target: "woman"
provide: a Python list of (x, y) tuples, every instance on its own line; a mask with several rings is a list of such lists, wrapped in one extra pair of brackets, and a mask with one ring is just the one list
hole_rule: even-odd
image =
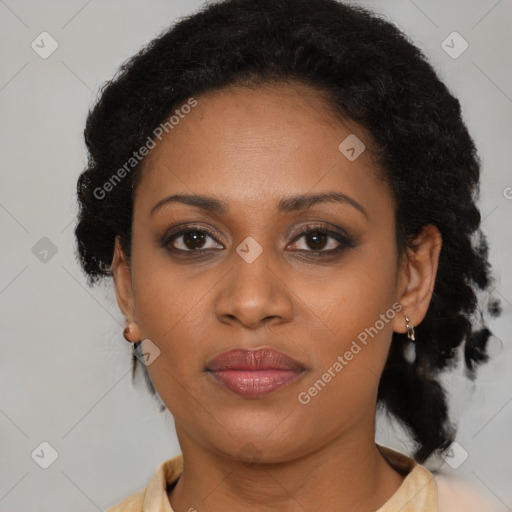
[[(134, 362), (142, 367), (149, 385), (173, 415), (182, 454), (161, 464), (146, 489), (127, 498), (110, 511), (306, 510), (417, 511), (456, 510), (443, 487), (421, 463), (450, 446), (456, 434), (437, 375), (453, 361), (460, 346), (470, 374), (485, 359), (489, 329), (472, 325), (477, 289), (487, 290), (491, 283), (485, 238), (479, 230), (480, 215), (475, 202), (480, 177), (477, 152), (461, 117), (460, 107), (420, 52), (395, 27), (367, 11), (330, 0), (229, 0), (215, 3), (176, 24), (122, 66), (120, 73), (108, 84), (88, 118), (85, 136), (90, 158), (77, 186), (81, 211), (76, 231), (80, 261), (91, 282), (112, 275), (119, 305), (126, 319), (125, 338), (134, 345)], [(375, 443), (375, 414), (380, 404), (408, 428), (417, 447), (413, 459)]]

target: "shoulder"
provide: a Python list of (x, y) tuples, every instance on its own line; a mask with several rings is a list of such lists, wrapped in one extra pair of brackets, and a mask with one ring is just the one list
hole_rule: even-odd
[(180, 476), (183, 470), (183, 460), (182, 453), (161, 463), (156, 469), (146, 488), (132, 494), (111, 508), (106, 512), (140, 512), (143, 510), (171, 510), (167, 494), (168, 487), (176, 483)]
[(437, 486), (438, 498), (438, 512), (493, 512), (494, 509), (491, 504), (475, 491), (467, 481), (455, 476), (444, 474), (434, 474), (434, 478)]

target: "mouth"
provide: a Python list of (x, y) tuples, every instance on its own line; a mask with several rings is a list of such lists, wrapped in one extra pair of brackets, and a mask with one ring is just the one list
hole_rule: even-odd
[(292, 358), (283, 353), (270, 348), (262, 348), (254, 350), (242, 349), (235, 349), (219, 354), (206, 364), (206, 371), (213, 377), (214, 381), (237, 395), (248, 398), (260, 398), (280, 389), (298, 379), (305, 372), (305, 368)]

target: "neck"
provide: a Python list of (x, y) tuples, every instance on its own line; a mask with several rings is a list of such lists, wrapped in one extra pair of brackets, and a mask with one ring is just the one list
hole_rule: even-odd
[(203, 512), (218, 510), (235, 511), (242, 510), (247, 511), (278, 510), (285, 512), (309, 510), (373, 512), (382, 506), (397, 490), (404, 478), (391, 467), (379, 451), (374, 441), (374, 428), (371, 429), (371, 436), (362, 436), (360, 428), (348, 432), (306, 455), (280, 462), (248, 464), (206, 449), (184, 435), (177, 424), (176, 428), (182, 450), (184, 462), (184, 471), (175, 487), (169, 494), (169, 500), (174, 510), (199, 510)]

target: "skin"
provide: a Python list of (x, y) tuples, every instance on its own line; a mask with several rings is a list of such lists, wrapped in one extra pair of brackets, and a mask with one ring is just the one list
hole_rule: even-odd
[[(231, 87), (199, 96), (197, 105), (149, 154), (135, 195), (131, 260), (127, 258), (117, 240), (112, 266), (119, 306), (133, 327), (131, 340), (150, 339), (162, 353), (148, 368), (156, 389), (173, 416), (184, 460), (184, 472), (168, 498), (174, 510), (279, 511), (315, 510), (376, 511), (398, 490), (404, 478), (388, 464), (375, 446), (375, 415), (378, 383), (394, 332), (406, 332), (405, 313), (414, 326), (424, 319), (432, 294), (442, 241), (437, 228), (428, 225), (419, 233), (415, 250), (399, 257), (395, 241), (395, 211), (392, 193), (366, 152), (351, 162), (337, 148), (351, 132), (364, 142), (370, 140), (362, 128), (336, 118), (319, 92), (302, 85), (281, 84), (250, 89)], [(271, 347), (286, 353), (307, 368), (297, 381), (263, 398), (247, 400), (218, 385), (205, 370), (205, 361), (220, 353), (237, 347), (248, 348)], [(306, 406), (298, 402), (298, 394), (309, 389), (350, 347), (353, 340), (398, 301), (404, 307)], [(276, 202), (290, 195), (334, 191), (346, 194), (364, 208), (366, 215), (349, 203), (323, 202), (299, 211), (279, 213)], [(169, 229), (184, 223), (212, 231), (199, 246), (211, 251), (199, 258), (181, 236), (172, 243), (188, 253), (173, 253), (160, 242)], [(341, 244), (330, 236), (316, 248), (325, 253), (312, 257), (316, 239), (298, 234), (300, 229), (313, 223), (340, 232), (339, 227), (351, 235), (354, 243), (335, 255), (324, 255)], [(226, 201), (228, 213), (211, 212), (173, 201), (151, 212), (157, 203), (173, 194), (202, 194)], [(250, 235), (264, 250), (251, 264), (245, 261), (235, 250)]]

